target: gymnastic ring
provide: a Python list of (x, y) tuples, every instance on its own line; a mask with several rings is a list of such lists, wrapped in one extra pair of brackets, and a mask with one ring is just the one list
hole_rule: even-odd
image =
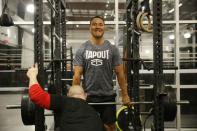
[(141, 30), (142, 30), (140, 23), (141, 15), (142, 17), (143, 12), (139, 12), (136, 19), (136, 24), (138, 29)]
[[(150, 16), (152, 16), (148, 14), (150, 13), (144, 12), (146, 13), (142, 13), (142, 14), (139, 21), (140, 26), (143, 31), (151, 33), (152, 31), (153, 33), (153, 28), (151, 24), (151, 21)], [(145, 17), (147, 17), (148, 21), (147, 29), (144, 25), (143, 22)]]

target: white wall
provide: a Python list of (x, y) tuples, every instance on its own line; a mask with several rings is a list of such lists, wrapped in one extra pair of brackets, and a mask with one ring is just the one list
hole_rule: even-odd
[(0, 16), (2, 13), (2, 0), (0, 0)]
[(22, 51), (21, 66), (21, 68), (28, 68), (32, 66), (34, 62), (34, 37), (28, 33), (24, 32), (23, 36)]
[[(34, 62), (34, 35), (31, 34), (31, 33), (24, 31), (22, 45), (23, 49), (22, 47), (22, 55), (21, 64), (21, 68), (28, 68), (32, 66)], [(31, 19), (32, 16), (30, 14), (26, 13), (25, 15), (25, 19)], [(31, 28), (30, 29), (31, 31)]]

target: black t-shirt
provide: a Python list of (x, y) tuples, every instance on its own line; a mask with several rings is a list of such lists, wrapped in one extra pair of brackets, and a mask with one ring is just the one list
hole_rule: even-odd
[(50, 109), (61, 113), (61, 120), (60, 127), (60, 131), (103, 131), (103, 125), (98, 113), (85, 101), (81, 99), (74, 98), (63, 96), (51, 95), (51, 98)]

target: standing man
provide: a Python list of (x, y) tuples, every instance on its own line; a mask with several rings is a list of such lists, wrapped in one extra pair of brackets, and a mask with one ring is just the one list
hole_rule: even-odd
[[(78, 51), (76, 53), (74, 61), (74, 68), (73, 85), (80, 85), (81, 79), (82, 74), (83, 76), (83, 86), (88, 94), (87, 101), (96, 103), (95, 102), (99, 103), (106, 102), (115, 102), (116, 92), (113, 87), (113, 72), (115, 72), (117, 76), (118, 82), (121, 89), (122, 95), (122, 100), (124, 104), (130, 104), (130, 99), (127, 92), (127, 87), (125, 81), (122, 61), (117, 47), (116, 47), (103, 37), (105, 28), (104, 20), (101, 16), (96, 16), (90, 19), (90, 25), (90, 40), (89, 40), (82, 44)], [(116, 105), (92, 105), (99, 113), (102, 120), (107, 131), (115, 131), (116, 111)]]

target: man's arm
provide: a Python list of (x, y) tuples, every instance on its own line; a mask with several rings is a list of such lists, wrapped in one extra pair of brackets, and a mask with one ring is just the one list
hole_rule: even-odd
[(130, 104), (130, 102), (131, 102), (129, 97), (128, 94), (127, 88), (124, 75), (123, 65), (121, 64), (122, 65), (115, 66), (115, 72), (117, 76), (118, 82), (121, 89), (122, 96), (122, 100), (123, 104)]
[(39, 84), (32, 84), (29, 89), (29, 94), (30, 98), (33, 102), (41, 107), (48, 109), (50, 108), (50, 98), (51, 98), (49, 94), (42, 89)]
[(50, 107), (50, 95), (41, 88), (37, 80), (38, 70), (38, 66), (36, 63), (34, 67), (33, 65), (27, 72), (27, 75), (29, 79), (29, 95), (31, 100), (38, 105), (44, 108), (49, 109)]
[(74, 68), (74, 72), (72, 85), (80, 85), (81, 79), (81, 77), (83, 73), (83, 67), (81, 66), (75, 66)]

